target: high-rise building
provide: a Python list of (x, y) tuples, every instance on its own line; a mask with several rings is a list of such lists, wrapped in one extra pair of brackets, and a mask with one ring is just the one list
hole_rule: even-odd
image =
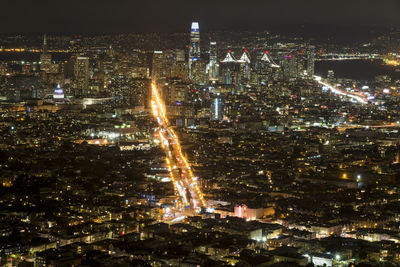
[(174, 92), (174, 99), (173, 99), (176, 104), (179, 104), (186, 101), (189, 89), (189, 86), (185, 84), (173, 84)]
[(207, 66), (206, 62), (202, 60), (197, 60), (199, 61), (193, 62), (192, 67), (192, 75), (191, 82), (195, 84), (202, 85), (206, 84), (207, 80), (208, 80), (206, 71), (207, 67)]
[(188, 84), (177, 78), (172, 78), (167, 80), (169, 81), (165, 83), (161, 86), (161, 91), (162, 97), (164, 101), (167, 106), (171, 106), (180, 105), (187, 101), (189, 90), (189, 84)]
[(43, 48), (42, 46), (43, 50), (43, 54), (46, 54), (47, 52), (47, 38), (46, 34), (44, 34), (43, 39)]
[(150, 89), (147, 86), (151, 83), (147, 79), (140, 83), (139, 79), (130, 79), (123, 75), (115, 75), (109, 80), (108, 89), (112, 97), (112, 106), (116, 108), (124, 107), (141, 106), (145, 106), (147, 92), (146, 91)]
[(41, 65), (40, 66), (40, 70), (46, 72), (46, 73), (50, 71), (52, 63), (52, 56), (47, 51), (47, 40), (46, 35), (45, 33), (43, 40), (43, 51), (41, 55), (40, 56), (40, 61)]
[(315, 71), (314, 72), (315, 66), (315, 46), (309, 46), (307, 49), (307, 66), (306, 71), (307, 69), (307, 74), (312, 77), (314, 75)]
[(270, 79), (272, 71), (271, 65), (271, 61), (269, 57), (268, 56), (269, 51), (265, 51), (265, 53), (263, 53), (260, 59), (256, 62), (256, 66), (255, 66), (259, 81), (261, 84), (265, 84)]
[(172, 84), (169, 87), (169, 94), (168, 98), (169, 102), (168, 104), (173, 105), (179, 105), (186, 101), (189, 89), (189, 86), (186, 84), (177, 82)]
[(189, 72), (189, 77), (191, 80), (192, 76), (192, 63), (200, 59), (200, 38), (199, 23), (197, 22), (192, 22), (191, 29), (190, 37), (189, 54), (188, 62)]
[(281, 74), (281, 66), (280, 66), (274, 62), (270, 54), (270, 51), (266, 50), (266, 51), (262, 53), (259, 57), (259, 58), (255, 63), (255, 70), (258, 77), (257, 78), (258, 83), (262, 84), (266, 84), (275, 79), (279, 79), (279, 78)]
[(292, 54), (288, 54), (290, 55), (285, 55), (282, 62), (282, 67), (283, 73), (282, 71), (283, 79), (286, 80), (286, 81), (293, 78), (297, 78), (298, 74), (297, 58), (296, 55)]
[(217, 43), (214, 41), (210, 41), (210, 46), (209, 63), (207, 67), (208, 77), (210, 81), (214, 81), (218, 80), (218, 76), (219, 66), (217, 59)]
[(188, 82), (188, 75), (187, 64), (185, 61), (185, 54), (184, 50), (177, 49), (174, 53), (174, 60), (171, 75), (173, 78), (177, 78), (181, 79), (186, 82), (187, 80)]
[(75, 91), (75, 95), (80, 96), (87, 94), (89, 85), (89, 59), (88, 57), (84, 57), (78, 56), (75, 61), (74, 68)]
[(211, 104), (211, 109), (210, 107), (211, 115), (211, 120), (215, 120), (222, 121), (224, 116), (224, 102), (220, 96), (219, 97), (219, 93), (213, 100)]
[(133, 96), (133, 103), (128, 103), (137, 106), (143, 106), (144, 108), (148, 108), (150, 107), (151, 97), (151, 80), (146, 78), (137, 78), (131, 80), (131, 84)]
[(185, 51), (182, 49), (176, 49), (174, 52), (174, 56), (176, 61), (180, 62), (185, 61)]
[(239, 85), (240, 83), (240, 68), (241, 66), (240, 61), (237, 60), (232, 53), (234, 53), (230, 50), (229, 50), (225, 58), (221, 61), (220, 62), (221, 73), (220, 78), (222, 83), (225, 84), (230, 84)]
[(153, 81), (157, 81), (161, 79), (165, 79), (169, 76), (171, 76), (171, 72), (173, 64), (173, 54), (168, 51), (154, 51), (152, 61), (152, 69), (151, 74)]
[(251, 72), (250, 63), (250, 57), (249, 57), (247, 49), (246, 48), (241, 57), (238, 61), (241, 65), (241, 78), (244, 79), (248, 80), (250, 77), (250, 70)]

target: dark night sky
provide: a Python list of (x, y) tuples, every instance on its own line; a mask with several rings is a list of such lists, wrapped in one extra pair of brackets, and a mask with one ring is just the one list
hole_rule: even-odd
[(382, 26), (389, 25), (400, 26), (400, 0), (240, 0), (199, 0), (195, 1), (191, 0), (107, 0), (25, 0), (11, 1), (0, 5), (0, 32), (80, 32), (84, 33), (119, 32), (179, 31), (184, 31), (188, 30), (190, 22), (198, 19), (201, 23), (201, 29), (248, 29), (268, 29), (270, 25), (289, 24), (304, 24), (375, 25)]

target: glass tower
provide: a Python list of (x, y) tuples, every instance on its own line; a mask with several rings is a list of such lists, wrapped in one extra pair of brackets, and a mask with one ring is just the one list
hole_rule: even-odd
[(196, 61), (200, 59), (200, 38), (199, 23), (197, 22), (192, 22), (191, 29), (190, 37), (189, 54), (188, 64), (189, 70), (189, 77), (191, 80), (192, 76), (192, 64)]

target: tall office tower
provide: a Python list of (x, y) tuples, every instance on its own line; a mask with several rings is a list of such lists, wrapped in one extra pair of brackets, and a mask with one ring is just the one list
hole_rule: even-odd
[(222, 121), (224, 116), (224, 102), (222, 99), (218, 94), (213, 100), (211, 104), (210, 113), (211, 111), (211, 120), (215, 120)]
[(156, 82), (161, 79), (165, 79), (169, 76), (171, 75), (171, 71), (173, 66), (173, 55), (167, 51), (154, 51), (153, 55), (152, 64), (152, 72), (151, 70), (152, 76), (152, 80)]
[(241, 65), (241, 73), (242, 79), (244, 79), (248, 80), (250, 77), (250, 70), (251, 72), (250, 65), (250, 57), (249, 57), (247, 49), (246, 48), (241, 57), (238, 61)]
[(164, 51), (154, 51), (152, 59), (151, 79), (152, 77), (153, 81), (155, 81), (161, 78), (162, 66), (164, 57), (163, 52)]
[(297, 58), (295, 55), (291, 54), (284, 56), (282, 64), (283, 72), (283, 79), (287, 81), (288, 80), (292, 78), (297, 78), (298, 73), (297, 62)]
[(270, 66), (271, 65), (271, 61), (269, 57), (268, 56), (269, 51), (266, 51), (264, 52), (259, 60), (257, 60), (256, 65), (255, 67), (258, 75), (259, 83), (264, 84), (266, 84), (271, 77), (272, 69)]
[(43, 44), (43, 51), (40, 57), (41, 66), (40, 64), (40, 70), (46, 72), (46, 73), (50, 71), (52, 63), (52, 58), (51, 54), (47, 53), (47, 41), (46, 34), (44, 35)]
[(307, 64), (306, 71), (307, 69), (307, 74), (312, 77), (314, 75), (315, 71), (314, 72), (315, 62), (315, 46), (309, 46), (307, 49)]
[(197, 22), (192, 22), (191, 29), (190, 37), (189, 54), (188, 62), (189, 72), (189, 77), (191, 80), (192, 76), (192, 63), (200, 59), (200, 38), (199, 23)]
[(44, 34), (43, 39), (43, 48), (42, 46), (43, 50), (43, 54), (46, 54), (47, 52), (47, 38), (46, 34)]
[(173, 53), (175, 54), (174, 56), (175, 60), (174, 60), (172, 68), (171, 75), (174, 78), (178, 78), (186, 82), (188, 81), (188, 77), (187, 64), (185, 61), (185, 54), (184, 50), (178, 49)]
[(180, 105), (186, 101), (188, 96), (189, 89), (189, 85), (181, 82), (180, 80), (172, 80), (172, 82), (164, 85), (163, 90), (163, 95), (166, 105), (171, 106)]
[(208, 79), (206, 72), (207, 65), (205, 61), (199, 60), (192, 64), (192, 75), (191, 82), (195, 84), (202, 85), (206, 84)]
[(208, 77), (210, 81), (216, 81), (218, 80), (218, 76), (219, 66), (217, 59), (217, 43), (214, 41), (210, 41), (210, 56), (209, 63), (207, 67)]
[(75, 61), (74, 68), (75, 93), (75, 96), (80, 96), (85, 95), (88, 93), (89, 81), (89, 59), (88, 57), (84, 57), (78, 56)]
[(177, 49), (174, 51), (175, 59), (176, 61), (180, 62), (185, 61), (185, 53), (183, 49)]
[(240, 83), (240, 68), (241, 66), (240, 61), (234, 58), (234, 57), (231, 50), (229, 50), (225, 58), (221, 61), (220, 62), (221, 73), (220, 78), (222, 83), (225, 84), (230, 84), (239, 85)]
[(173, 100), (174, 104), (178, 104), (178, 105), (187, 100), (187, 98), (189, 90), (189, 85), (185, 84), (177, 83), (175, 84), (172, 85), (172, 86), (174, 93)]
[(132, 79), (130, 82), (130, 86), (132, 91), (133, 99), (132, 103), (128, 103), (136, 106), (142, 106), (145, 108), (149, 108), (151, 103), (151, 80), (146, 78), (135, 78), (137, 79)]
[(261, 84), (266, 84), (271, 81), (275, 79), (279, 79), (280, 75), (282, 74), (281, 70), (281, 66), (280, 66), (275, 63), (270, 55), (270, 53), (267, 49), (262, 55), (260, 59), (256, 62), (256, 66), (255, 66), (258, 76), (258, 82)]

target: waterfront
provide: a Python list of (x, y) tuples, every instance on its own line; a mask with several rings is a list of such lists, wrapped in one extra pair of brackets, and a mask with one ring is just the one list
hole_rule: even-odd
[(326, 77), (328, 70), (333, 70), (336, 78), (344, 78), (360, 80), (373, 80), (377, 76), (382, 75), (386, 75), (390, 76), (393, 80), (400, 79), (400, 71), (396, 71), (396, 67), (385, 65), (384, 66), (381, 60), (345, 60), (341, 61), (317, 61), (315, 65), (315, 70), (317, 75), (324, 77)]
[[(9, 62), (16, 61), (35, 62), (39, 62), (40, 60), (40, 53), (38, 52), (1, 52), (0, 55), (0, 61)], [(62, 52), (59, 52), (55, 53), (50, 53), (52, 56), (52, 60), (56, 62), (61, 62), (69, 59), (70, 55), (69, 53)]]

